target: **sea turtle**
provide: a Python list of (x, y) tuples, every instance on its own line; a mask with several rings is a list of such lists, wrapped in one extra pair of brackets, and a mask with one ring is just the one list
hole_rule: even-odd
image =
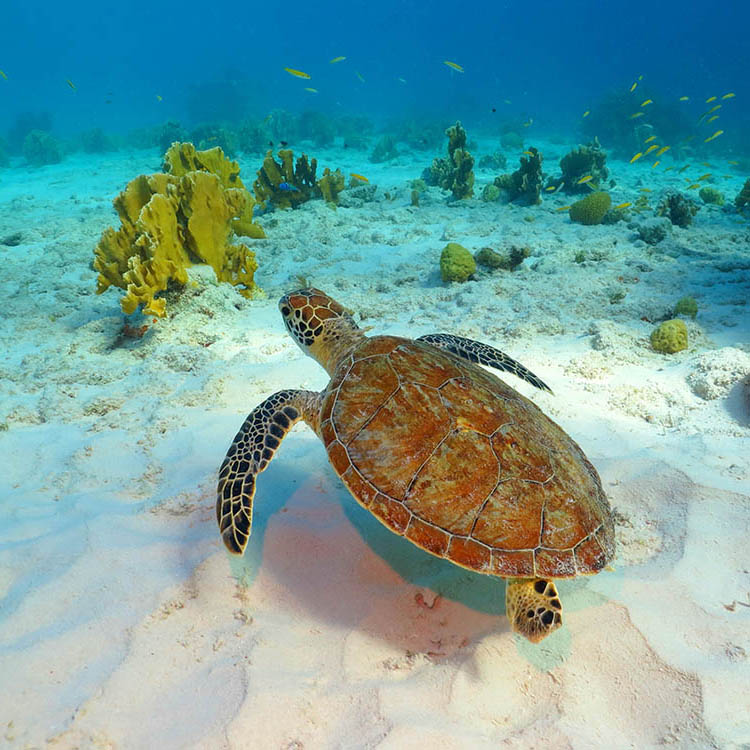
[(344, 307), (316, 288), (307, 288), (285, 294), (278, 304), (288, 331), (302, 350), (325, 368), (332, 379), (322, 393), (285, 389), (270, 396), (250, 413), (234, 439), (220, 469), (216, 510), (222, 538), (230, 552), (242, 555), (250, 536), (256, 476), (266, 468), (284, 436), (297, 421), (304, 420), (323, 441), (332, 465), (355, 499), (391, 530), (429, 552), (468, 569), (506, 578), (506, 612), (513, 630), (536, 643), (561, 626), (563, 609), (553, 580), (597, 573), (613, 559), (615, 546), (613, 519), (599, 476), (578, 445), (536, 405), (479, 365), (514, 374), (542, 390), (550, 390), (539, 378), (504, 353), (485, 344), (449, 334), (432, 334), (413, 339), (390, 336), (367, 337)]

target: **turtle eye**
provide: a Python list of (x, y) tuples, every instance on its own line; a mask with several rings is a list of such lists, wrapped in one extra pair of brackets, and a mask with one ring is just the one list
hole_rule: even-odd
[(285, 305), (281, 307), (281, 312), (284, 317), (288, 317), (290, 315), (291, 311), (289, 307)]

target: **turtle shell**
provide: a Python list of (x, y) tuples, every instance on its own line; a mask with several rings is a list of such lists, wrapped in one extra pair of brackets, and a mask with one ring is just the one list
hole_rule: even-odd
[(498, 576), (567, 578), (597, 572), (615, 556), (613, 519), (599, 476), (578, 445), (534, 404), (485, 369), (422, 342), (385, 335), (367, 339), (339, 365), (322, 400), (320, 431), (332, 465), (355, 498), (389, 528), (429, 552), (469, 569)]

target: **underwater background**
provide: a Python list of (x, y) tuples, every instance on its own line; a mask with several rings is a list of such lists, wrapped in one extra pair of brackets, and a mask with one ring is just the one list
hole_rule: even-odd
[[(489, 132), (507, 118), (534, 118), (538, 130), (566, 134), (581, 127), (580, 116), (609, 92), (627, 90), (638, 75), (645, 75), (639, 91), (651, 95), (657, 107), (672, 107), (674, 117), (698, 118), (702, 100), (716, 92), (737, 91), (724, 141), (736, 148), (748, 126), (746, 30), (750, 18), (747, 6), (741, 2), (624, 4), (538, 2), (532, 9), (521, 2), (475, 3), (458, 9), (454, 3), (329, 2), (322, 5), (298, 3), (152, 3), (137, 10), (117, 3), (102, 13), (100, 5), (80, 3), (6, 2), (0, 40), (6, 77), (0, 90), (0, 132), (6, 132), (23, 112), (44, 114), (56, 135), (69, 137), (95, 127), (119, 135), (175, 119), (187, 125), (264, 116), (272, 109), (318, 110), (333, 118), (353, 114), (366, 116), (378, 124), (403, 116), (457, 119)], [(306, 93), (301, 81), (284, 73), (284, 66), (310, 72), (318, 95)], [(466, 70), (463, 75), (442, 65), (444, 60), (456, 61)], [(681, 95), (690, 95), (693, 101), (683, 108), (675, 106)], [(348, 59), (332, 66), (328, 60), (341, 55)]]
[[(747, 3), (425, 2), (59, 4), (5, 0), (0, 17), (0, 623), (0, 746), (12, 748), (378, 748), (674, 748), (744, 750), (750, 747), (750, 314), (750, 90)], [(313, 430), (295, 426), (258, 481), (251, 535), (243, 558), (226, 554), (215, 513), (219, 467), (250, 410), (281, 389), (325, 390), (330, 378), (288, 335), (277, 304), (283, 293), (311, 285), (334, 297), (368, 335), (456, 334), (495, 346), (533, 371), (553, 392), (543, 391), (507, 372), (498, 375), (563, 428), (597, 469), (613, 512), (615, 561), (596, 575), (556, 581), (565, 610), (564, 625), (536, 646), (513, 634), (504, 605), (506, 583), (434, 557), (389, 530), (350, 496)], [(461, 455), (454, 466), (469, 476), (486, 468)]]

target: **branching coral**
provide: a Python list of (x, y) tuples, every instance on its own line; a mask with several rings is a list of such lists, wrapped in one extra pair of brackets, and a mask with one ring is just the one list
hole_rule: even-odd
[(444, 132), (449, 139), (448, 146), (448, 159), (438, 158), (434, 159), (431, 167), (425, 171), (425, 177), (428, 184), (437, 185), (446, 190), (450, 190), (455, 199), (469, 198), (473, 195), (474, 175), (473, 170), (474, 158), (466, 148), (466, 133), (459, 121), (456, 125), (449, 128)]
[(543, 158), (540, 152), (534, 147), (529, 147), (527, 155), (520, 157), (520, 168), (511, 174), (507, 174), (496, 177), (493, 184), (505, 192), (509, 202), (517, 201), (525, 205), (535, 205), (541, 202), (542, 172), (542, 164)]
[[(606, 154), (599, 143), (598, 139), (596, 137), (587, 145), (577, 147), (563, 157), (560, 162), (562, 173), (563, 188), (566, 193), (587, 193), (590, 186), (598, 189), (608, 176), (608, 171), (605, 165), (606, 159)], [(586, 183), (579, 184), (579, 180), (591, 174), (592, 179)]]
[[(213, 268), (218, 280), (232, 283), (243, 296), (251, 297), (257, 290), (253, 277), (257, 266), (254, 253), (243, 244), (232, 244), (233, 224), (252, 210), (253, 200), (239, 179), (239, 171), (221, 170), (226, 164), (222, 153), (209, 155), (176, 145), (167, 156), (167, 164), (180, 174), (158, 174), (136, 177), (113, 202), (122, 223), (120, 229), (107, 228), (95, 249), (94, 268), (98, 271), (97, 294), (113, 286), (127, 290), (121, 304), (124, 313), (132, 313), (142, 304), (145, 313), (163, 317), (166, 313), (166, 300), (155, 295), (165, 290), (171, 281), (181, 285), (188, 283), (187, 268), (195, 262), (205, 262)], [(219, 175), (205, 168), (188, 169), (187, 166), (205, 165), (213, 160), (219, 169)], [(182, 159), (169, 161), (181, 155), (192, 162), (186, 166)], [(227, 181), (237, 187), (226, 187)]]
[(734, 204), (738, 209), (742, 209), (750, 205), (750, 178), (748, 178), (744, 184), (741, 190), (735, 198)]
[(656, 210), (656, 215), (668, 217), (673, 224), (684, 228), (689, 226), (692, 222), (693, 216), (701, 209), (696, 203), (679, 192), (669, 189), (660, 202)]
[(274, 207), (283, 208), (295, 208), (312, 197), (316, 182), (317, 160), (313, 158), (309, 162), (306, 154), (298, 157), (295, 165), (292, 151), (287, 149), (278, 151), (279, 162), (275, 161), (271, 150), (268, 151), (253, 186), (257, 200), (265, 205), (269, 201)]

